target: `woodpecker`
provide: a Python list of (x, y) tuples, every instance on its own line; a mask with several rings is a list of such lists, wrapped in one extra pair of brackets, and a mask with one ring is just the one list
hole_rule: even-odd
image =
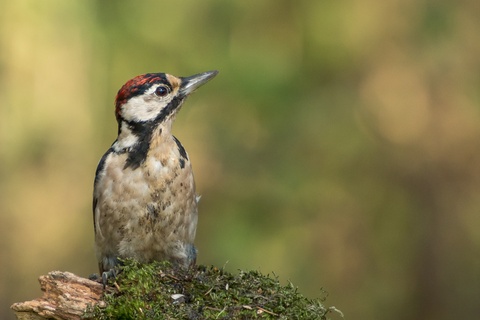
[(105, 274), (117, 267), (120, 258), (132, 258), (142, 262), (146, 262), (167, 260), (175, 264), (187, 267), (195, 264), (197, 251), (194, 245), (198, 214), (197, 207), (199, 198), (196, 193), (193, 172), (188, 154), (180, 142), (171, 132), (173, 122), (184, 101), (191, 93), (217, 75), (218, 71), (210, 71), (187, 77), (177, 77), (164, 73), (151, 73), (138, 76), (126, 82), (118, 92), (115, 102), (115, 114), (118, 125), (118, 137), (101, 159), (97, 168), (94, 182), (93, 203), (93, 211), (96, 253), (100, 274), (105, 280)]

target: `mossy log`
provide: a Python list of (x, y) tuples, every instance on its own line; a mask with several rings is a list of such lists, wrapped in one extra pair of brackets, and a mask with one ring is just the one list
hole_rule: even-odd
[(324, 299), (308, 299), (302, 296), (292, 284), (281, 286), (276, 278), (263, 275), (256, 271), (244, 272), (234, 275), (216, 267), (197, 266), (190, 269), (177, 268), (167, 263), (140, 264), (132, 260), (126, 260), (117, 277), (111, 280), (105, 289), (101, 283), (80, 277), (68, 272), (54, 271), (39, 278), (43, 297), (30, 301), (12, 304), (12, 308), (19, 320), (44, 319), (327, 319), (327, 315), (331, 313), (341, 316), (340, 312), (334, 307), (324, 307)]

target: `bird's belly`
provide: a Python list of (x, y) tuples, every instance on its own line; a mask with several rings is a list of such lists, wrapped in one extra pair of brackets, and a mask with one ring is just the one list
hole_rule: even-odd
[(97, 228), (96, 237), (96, 245), (100, 255), (111, 255), (123, 257), (130, 257), (143, 261), (171, 259), (183, 254), (185, 244), (192, 244), (194, 239), (197, 220), (197, 205), (193, 175), (190, 165), (182, 167), (174, 164), (175, 158), (146, 159), (144, 164), (134, 170), (107, 162), (105, 174), (98, 184), (96, 189), (98, 200), (95, 212)]

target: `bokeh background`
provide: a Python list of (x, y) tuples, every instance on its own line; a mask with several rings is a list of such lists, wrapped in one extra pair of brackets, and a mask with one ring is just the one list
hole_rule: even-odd
[(13, 319), (9, 304), (39, 297), (38, 276), (52, 270), (66, 270), (85, 276), (96, 272), (91, 207), (92, 180), (98, 160), (117, 136), (112, 104), (117, 91), (126, 80), (141, 73), (165, 71), (180, 76), (216, 69), (221, 73), (189, 99), (177, 119), (173, 130), (190, 153), (202, 199), (197, 237), (200, 264), (225, 266), (227, 270), (254, 269), (277, 274), (282, 282), (292, 281), (308, 297), (323, 297), (322, 288), (328, 291), (327, 305), (335, 305), (350, 319), (472, 319), (480, 316), (480, 25), (478, 0), (400, 0), (247, 1), (239, 0), (125, 1), (1, 1), (0, 12), (0, 319)]

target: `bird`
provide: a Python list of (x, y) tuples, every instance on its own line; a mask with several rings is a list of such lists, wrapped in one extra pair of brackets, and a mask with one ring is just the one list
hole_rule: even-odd
[(187, 267), (195, 265), (197, 252), (194, 242), (198, 217), (198, 205), (199, 197), (196, 193), (195, 184), (191, 163), (187, 152), (178, 139), (172, 135), (172, 125), (186, 98), (198, 88), (216, 76), (218, 71), (214, 70), (197, 74), (187, 77), (178, 77), (165, 73), (149, 73), (137, 76), (126, 82), (117, 93), (115, 101), (115, 115), (118, 125), (118, 136), (99, 162), (95, 174), (93, 193), (93, 213), (96, 255), (100, 274), (104, 279), (120, 265), (122, 259), (131, 258), (143, 263), (155, 261), (169, 261), (176, 265)]

